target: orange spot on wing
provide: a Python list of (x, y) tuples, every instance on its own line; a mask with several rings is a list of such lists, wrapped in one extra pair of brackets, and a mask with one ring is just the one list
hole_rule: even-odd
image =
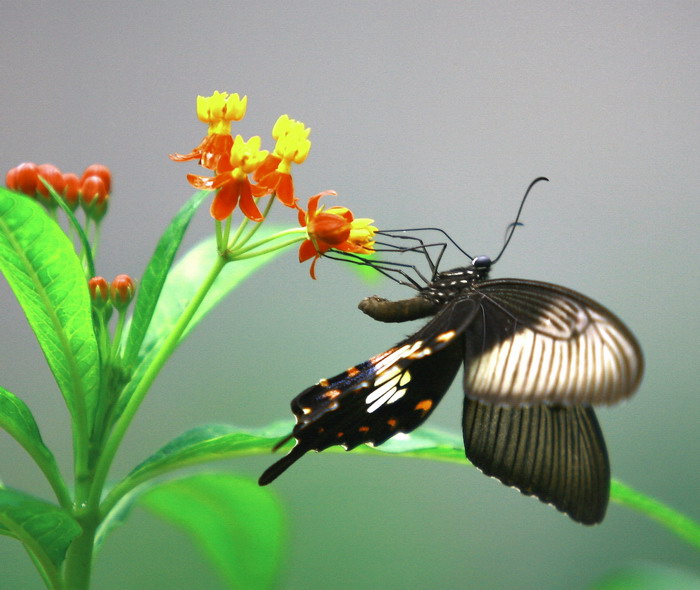
[(387, 420), (387, 425), (391, 427), (392, 429), (396, 428), (397, 424), (397, 422), (394, 418)]
[(367, 426), (362, 426), (358, 428), (358, 431), (364, 433), (369, 432), (370, 428)]
[(353, 366), (347, 370), (347, 375), (348, 377), (352, 377), (356, 376), (359, 372), (359, 370), (355, 367)]
[(337, 389), (331, 389), (333, 390), (329, 390), (324, 393), (323, 392), (323, 397), (329, 399), (334, 399), (340, 395), (341, 391)]
[(431, 400), (427, 399), (421, 401), (416, 405), (414, 409), (417, 410), (423, 411), (423, 413), (426, 413), (432, 409), (433, 403)]

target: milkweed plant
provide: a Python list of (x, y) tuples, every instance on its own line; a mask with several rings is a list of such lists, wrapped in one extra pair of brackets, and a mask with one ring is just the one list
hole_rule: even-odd
[[(197, 97), (197, 117), (209, 126), (206, 136), (190, 153), (169, 155), (174, 162), (196, 161), (205, 173), (186, 175), (197, 192), (183, 205), (163, 233), (142, 276), (137, 280), (125, 273), (108, 280), (99, 275), (96, 266), (101, 228), (112, 202), (112, 177), (106, 165), (92, 164), (79, 176), (48, 164), (21, 163), (6, 174), (6, 188), (0, 188), (0, 267), (39, 343), (69, 413), (72, 438), (72, 474), (62, 471), (52, 451), (44, 442), (32, 412), (19, 395), (0, 387), (0, 426), (27, 452), (49, 483), (53, 496), (50, 500), (0, 483), (0, 533), (21, 542), (48, 589), (85, 590), (90, 587), (92, 564), (109, 532), (126, 521), (134, 505), (144, 506), (189, 533), (230, 588), (259, 589), (274, 587), (284, 547), (282, 507), (276, 495), (247, 477), (227, 472), (175, 474), (183, 468), (219, 459), (268, 453), (280, 437), (274, 428), (256, 431), (220, 424), (194, 427), (162, 447), (120, 478), (111, 472), (112, 463), (136, 414), (163, 366), (196, 324), (230, 292), (278, 254), (296, 246), (300, 263), (309, 263), (310, 278), (316, 279), (316, 264), (325, 254), (338, 251), (361, 256), (372, 255), (376, 230), (372, 219), (358, 218), (346, 207), (326, 204), (336, 193), (326, 189), (303, 201), (293, 180), (293, 168), (306, 161), (311, 145), (306, 125), (283, 114), (272, 127), (273, 150), (264, 150), (259, 135), (246, 140), (231, 133), (231, 124), (245, 117), (248, 97), (216, 91), (211, 97)], [(422, 428), (379, 449), (364, 446), (354, 451), (464, 463), (461, 437)], [(685, 540), (700, 549), (700, 524), (614, 479), (610, 498), (656, 520)], [(215, 233), (174, 261), (193, 215), (207, 199)], [(272, 208), (279, 202), (292, 221), (284, 230), (266, 223)]]

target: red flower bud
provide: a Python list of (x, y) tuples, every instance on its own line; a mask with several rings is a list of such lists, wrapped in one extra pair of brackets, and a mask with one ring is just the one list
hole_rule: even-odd
[(134, 296), (135, 286), (133, 281), (129, 275), (123, 274), (119, 274), (112, 282), (110, 288), (110, 298), (113, 305), (117, 310), (123, 310), (127, 308)]
[(92, 277), (88, 282), (88, 288), (95, 308), (100, 309), (104, 307), (109, 301), (110, 296), (108, 283), (102, 276)]
[(11, 169), (6, 173), (6, 177), (5, 181), (6, 183), (6, 187), (12, 190), (17, 190), (17, 167)]
[(64, 187), (63, 194), (65, 202), (73, 212), (78, 206), (79, 190), (79, 180), (76, 174), (72, 173), (63, 173)]
[[(51, 186), (59, 195), (63, 193), (65, 183), (61, 172), (56, 166), (47, 163), (38, 166), (38, 175), (48, 182)], [(39, 197), (43, 200), (45, 204), (55, 205), (45, 185), (38, 179), (36, 189)]]
[(29, 162), (25, 162), (9, 171), (6, 176), (6, 183), (9, 188), (25, 194), (32, 197), (36, 196), (38, 180), (38, 168), (36, 164)]
[(82, 179), (80, 186), (80, 193), (82, 204), (86, 214), (97, 220), (101, 219), (107, 211), (108, 192), (102, 178), (96, 175), (92, 175)]
[(106, 194), (110, 193), (111, 189), (111, 172), (106, 166), (99, 164), (92, 164), (86, 168), (81, 177), (81, 185), (89, 176), (96, 176), (102, 179), (105, 189)]

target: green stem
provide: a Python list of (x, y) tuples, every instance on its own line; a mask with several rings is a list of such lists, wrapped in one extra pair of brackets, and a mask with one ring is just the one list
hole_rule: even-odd
[[(231, 249), (235, 247), (239, 240), (242, 233), (249, 223), (249, 219), (246, 217), (244, 217), (237, 229), (233, 237), (229, 241), (229, 234), (227, 234), (225, 243), (227, 249)], [(228, 219), (229, 225), (231, 222), (231, 215)], [(259, 222), (256, 227), (260, 225)], [(245, 240), (242, 242), (245, 243)]]
[[(228, 260), (233, 260), (249, 258), (253, 257), (281, 249), (299, 242), (306, 238), (307, 234), (305, 228), (293, 228), (291, 229), (282, 231), (248, 246), (240, 248), (230, 252), (228, 256)], [(296, 235), (296, 238), (287, 241), (262, 250), (256, 250), (261, 246), (289, 235)], [(251, 254), (247, 254), (254, 250)]]
[(75, 516), (82, 529), (82, 534), (72, 542), (67, 553), (64, 568), (65, 587), (70, 590), (89, 590), (92, 567), (95, 535), (99, 521), (99, 507), (89, 507), (77, 510)]
[[(261, 227), (262, 223), (256, 223), (247, 235), (240, 241), (240, 245), (242, 246), (249, 242), (258, 230)], [(271, 194), (267, 204), (262, 214), (265, 219), (270, 211), (272, 206), (276, 200), (274, 194)], [(242, 223), (238, 233), (235, 237), (231, 242), (228, 249), (233, 249), (238, 243), (239, 235), (242, 231), (244, 227)]]
[(700, 523), (665, 504), (638, 491), (617, 480), (613, 480), (611, 486), (611, 500), (633, 509), (645, 515), (661, 524), (696, 548), (700, 549)]
[(161, 348), (144, 374), (120, 417), (116, 422), (97, 465), (89, 502), (91, 506), (98, 504), (112, 462), (120, 444), (135, 414), (146, 395), (150, 387), (162, 368), (177, 346), (182, 335), (216, 279), (227, 262), (225, 258), (217, 256), (215, 263), (197, 292), (186, 308)]
[(110, 365), (113, 365), (116, 361), (120, 354), (123, 329), (125, 324), (125, 315), (124, 310), (118, 310), (118, 316), (117, 323), (111, 345), (111, 352), (109, 358)]

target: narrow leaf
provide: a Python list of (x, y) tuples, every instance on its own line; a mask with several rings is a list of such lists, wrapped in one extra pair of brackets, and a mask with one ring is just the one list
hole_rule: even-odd
[(54, 456), (44, 443), (35, 420), (31, 412), (24, 402), (12, 393), (0, 387), (0, 427), (6, 431), (27, 451), (47, 477), (62, 504), (66, 505), (71, 502), (62, 479)]
[(209, 195), (211, 191), (199, 191), (190, 198), (175, 216), (161, 237), (140, 282), (125, 351), (124, 360), (126, 367), (131, 366), (135, 361), (149, 326), (166, 278), (189, 223), (198, 209), (205, 197)]
[[(217, 256), (215, 240), (213, 237), (201, 242), (191, 250), (171, 269), (161, 292), (147, 332), (137, 357), (137, 364), (120, 400), (117, 416), (121, 413), (139, 384), (152, 359), (158, 352), (212, 267)], [(182, 339), (198, 324), (205, 315), (244, 280), (262, 266), (270, 261), (282, 251), (278, 250), (261, 256), (230, 262), (222, 270), (183, 334)], [(262, 226), (256, 234), (256, 239), (260, 239), (277, 232), (279, 228)]]
[[(148, 352), (159, 347), (168, 335), (212, 267), (217, 255), (215, 239), (211, 237), (201, 242), (189, 251), (171, 270), (164, 285), (138, 358), (143, 359)], [(278, 250), (268, 254), (248, 259), (234, 261), (225, 266), (183, 335), (183, 339), (205, 315), (244, 280), (262, 266), (274, 259), (283, 250)], [(256, 233), (256, 239), (262, 239), (279, 231), (280, 227), (273, 227), (265, 225)]]
[(99, 551), (106, 538), (111, 531), (125, 524), (141, 495), (153, 486), (153, 481), (139, 486), (123, 496), (109, 511), (102, 519), (96, 532), (94, 544), (94, 554), (96, 555)]
[(89, 295), (83, 270), (70, 241), (55, 222), (49, 218), (40, 205), (25, 196), (0, 187), (0, 268), (15, 294), (37, 338), (73, 418), (89, 425), (96, 402), (99, 376), (98, 369), (98, 350), (93, 328)]
[[(277, 424), (267, 429), (250, 432), (228, 425), (214, 424), (195, 428), (174, 439), (139, 465), (113, 489), (105, 502), (110, 505), (136, 486), (157, 476), (188, 465), (198, 464), (212, 460), (269, 453), (274, 445), (292, 429), (290, 425)], [(421, 428), (412, 433), (397, 435), (379, 447), (362, 445), (352, 450), (352, 454), (380, 454), (461, 463), (466, 463), (461, 437), (437, 430)], [(624, 505), (650, 517), (693, 546), (700, 547), (700, 523), (665, 504), (613, 479), (610, 496), (611, 501)], [(345, 451), (340, 447), (332, 447), (323, 452), (339, 453)], [(294, 443), (288, 442), (279, 449), (280, 453), (288, 451)]]
[[(222, 424), (212, 424), (196, 427), (174, 439), (132, 470), (127, 477), (116, 485), (104, 501), (107, 510), (123, 496), (136, 487), (159, 476), (190, 465), (229, 458), (264, 454), (271, 456), (271, 448), (288, 432), (289, 424), (280, 423), (263, 430), (249, 432), (235, 426)], [(421, 457), (444, 461), (467, 462), (459, 437), (441, 432), (423, 429), (409, 436), (397, 436), (378, 448), (363, 445), (353, 450), (353, 454), (385, 454), (390, 453), (408, 457)], [(346, 452), (340, 447), (333, 447), (325, 451), (333, 453)], [(284, 452), (290, 449), (293, 443), (288, 443), (278, 452)]]
[(10, 534), (21, 541), (36, 559), (45, 566), (48, 560), (54, 567), (58, 568), (64, 560), (66, 551), (72, 540), (80, 534), (81, 528), (69, 513), (60, 508), (19, 491), (3, 487), (0, 491), (0, 524), (4, 526)]
[(199, 474), (159, 484), (146, 492), (139, 502), (155, 514), (187, 532), (195, 541), (214, 565), (231, 588), (246, 590), (263, 590), (271, 587), (278, 573), (283, 545), (283, 511), (275, 495), (248, 478), (221, 473), (217, 474)]
[(672, 566), (652, 564), (641, 564), (616, 570), (606, 575), (596, 583), (590, 586), (590, 590), (697, 590), (700, 586), (700, 577), (695, 573)]

